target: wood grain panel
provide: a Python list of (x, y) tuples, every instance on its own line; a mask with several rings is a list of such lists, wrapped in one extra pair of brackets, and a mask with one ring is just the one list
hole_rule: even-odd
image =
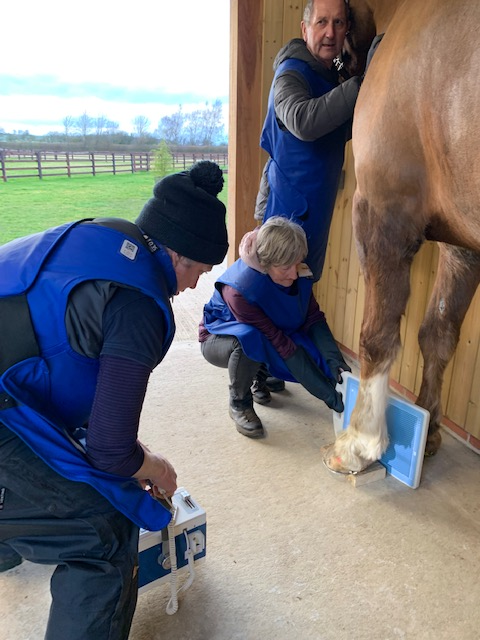
[(229, 242), (228, 263), (231, 264), (238, 256), (238, 245), (244, 234), (254, 227), (253, 215), (261, 168), (261, 158), (259, 152), (259, 138), (263, 120), (260, 109), (262, 93), (262, 61), (263, 57), (262, 36), (263, 0), (231, 0), (231, 35), (230, 52), (231, 60), (229, 122), (229, 183), (228, 206), (228, 228)]
[(301, 37), (301, 26), (300, 28), (303, 12), (303, 4), (300, 2), (293, 2), (290, 0), (284, 0), (283, 5), (283, 45), (289, 40), (296, 37)]
[(477, 292), (468, 311), (461, 329), (459, 343), (456, 350), (456, 357), (453, 365), (452, 378), (449, 387), (448, 402), (444, 410), (449, 418), (459, 425), (465, 424), (471, 396), (472, 384), (475, 374), (475, 368), (479, 347), (479, 331), (480, 297)]

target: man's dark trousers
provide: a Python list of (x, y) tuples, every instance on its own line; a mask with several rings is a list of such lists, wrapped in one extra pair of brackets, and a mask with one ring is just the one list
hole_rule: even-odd
[(45, 638), (47, 640), (127, 640), (137, 600), (138, 528), (89, 485), (65, 479), (50, 468), (16, 435), (0, 423), (0, 484), (2, 499), (0, 506), (0, 541), (7, 544), (25, 559), (36, 563), (58, 565), (51, 578), (52, 603)]

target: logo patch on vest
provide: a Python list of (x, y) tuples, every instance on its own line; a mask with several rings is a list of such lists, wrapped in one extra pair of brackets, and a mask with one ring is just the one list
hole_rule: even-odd
[(129, 240), (125, 239), (122, 244), (120, 251), (120, 253), (130, 260), (135, 260), (138, 250), (138, 246)]

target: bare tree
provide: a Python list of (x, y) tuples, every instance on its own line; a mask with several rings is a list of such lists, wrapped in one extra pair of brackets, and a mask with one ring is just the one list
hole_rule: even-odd
[(203, 144), (204, 136), (204, 115), (203, 110), (195, 110), (187, 115), (186, 134), (188, 144), (195, 145), (199, 145)]
[(185, 142), (184, 130), (185, 120), (185, 116), (182, 110), (182, 105), (179, 105), (178, 111), (170, 116), (164, 116), (159, 122), (158, 128), (156, 129), (155, 134), (157, 137), (171, 144), (180, 145)]
[(171, 116), (166, 116), (161, 119), (155, 135), (160, 138), (171, 144), (183, 144), (206, 145), (219, 144), (225, 137), (224, 130), (222, 104), (221, 100), (217, 99), (210, 107), (208, 101), (203, 109), (199, 109), (184, 115), (181, 104), (178, 111)]
[(144, 116), (140, 115), (135, 117), (132, 123), (134, 126), (134, 135), (140, 138), (144, 137), (148, 134), (148, 130), (150, 126), (150, 120)]
[(207, 101), (204, 115), (204, 128), (205, 126), (203, 144), (210, 145), (218, 143), (223, 136), (224, 132), (223, 118), (222, 101), (219, 99), (216, 99), (210, 108)]
[(96, 135), (99, 136), (105, 131), (107, 124), (108, 121), (106, 116), (104, 115), (99, 115), (94, 119), (94, 123), (95, 131)]
[(92, 127), (92, 118), (85, 112), (75, 120), (75, 125), (77, 130), (82, 136), (84, 140)]
[(105, 129), (106, 133), (111, 134), (115, 134), (119, 129), (119, 123), (114, 121), (108, 120), (105, 123)]
[(64, 127), (64, 131), (65, 137), (68, 137), (71, 133), (75, 125), (75, 118), (72, 116), (67, 116), (63, 119), (62, 123)]

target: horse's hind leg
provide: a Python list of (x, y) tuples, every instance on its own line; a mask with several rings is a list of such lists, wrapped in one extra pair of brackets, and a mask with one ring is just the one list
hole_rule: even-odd
[(480, 254), (447, 244), (439, 243), (440, 252), (436, 278), (426, 315), (419, 332), (419, 342), (424, 360), (423, 378), (417, 404), (430, 411), (430, 422), (425, 455), (434, 455), (441, 444), (439, 428), (442, 415), (441, 404), (441, 390), (444, 371), (454, 352), (459, 339), (461, 325), (480, 280)]

